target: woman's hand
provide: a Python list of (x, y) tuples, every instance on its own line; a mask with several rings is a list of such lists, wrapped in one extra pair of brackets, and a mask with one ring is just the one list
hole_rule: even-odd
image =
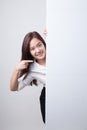
[(47, 30), (45, 28), (43, 32), (43, 36), (46, 40), (47, 33)]
[(18, 90), (18, 79), (20, 75), (21, 70), (26, 69), (27, 68), (29, 64), (33, 62), (33, 60), (24, 60), (20, 61), (20, 62), (16, 67), (14, 70), (10, 80), (10, 89), (11, 91), (15, 91)]
[(19, 71), (20, 71), (27, 68), (29, 64), (33, 62), (33, 60), (23, 60), (16, 66), (16, 70)]

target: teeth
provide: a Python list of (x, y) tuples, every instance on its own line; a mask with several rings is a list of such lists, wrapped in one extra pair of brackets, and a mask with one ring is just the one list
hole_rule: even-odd
[(36, 55), (38, 56), (43, 55), (41, 54), (43, 53), (39, 53), (39, 54)]
[(42, 56), (42, 54), (38, 54), (40, 55), (36, 55), (38, 56)]

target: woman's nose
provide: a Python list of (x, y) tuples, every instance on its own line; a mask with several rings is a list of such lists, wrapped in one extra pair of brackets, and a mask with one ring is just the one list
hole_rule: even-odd
[(37, 48), (34, 50), (37, 52), (39, 52), (39, 49)]

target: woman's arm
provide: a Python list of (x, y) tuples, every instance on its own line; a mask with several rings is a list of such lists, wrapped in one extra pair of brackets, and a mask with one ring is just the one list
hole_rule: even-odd
[(13, 91), (17, 91), (18, 89), (18, 80), (20, 71), (15, 68), (12, 74), (10, 81), (10, 90)]
[(20, 75), (21, 70), (26, 69), (29, 64), (30, 63), (34, 61), (31, 60), (24, 60), (20, 62), (15, 68), (12, 74), (10, 81), (10, 90), (13, 91), (17, 91), (18, 89), (18, 79)]

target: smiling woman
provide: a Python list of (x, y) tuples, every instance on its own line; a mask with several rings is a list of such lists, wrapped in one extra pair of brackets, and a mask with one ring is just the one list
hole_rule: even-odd
[(27, 34), (26, 35), (23, 41), (22, 50), (22, 54), (20, 63), (16, 66), (13, 73), (11, 77), (10, 83), (10, 87), (11, 91), (16, 91), (20, 90), (26, 86), (29, 86), (33, 84), (37, 86), (41, 85), (40, 84), (44, 87), (42, 87), (42, 91), (40, 97), (40, 104), (41, 108), (42, 118), (45, 124), (45, 94), (46, 78), (46, 44), (44, 40), (38, 32), (34, 31), (35, 32), (31, 32)]

